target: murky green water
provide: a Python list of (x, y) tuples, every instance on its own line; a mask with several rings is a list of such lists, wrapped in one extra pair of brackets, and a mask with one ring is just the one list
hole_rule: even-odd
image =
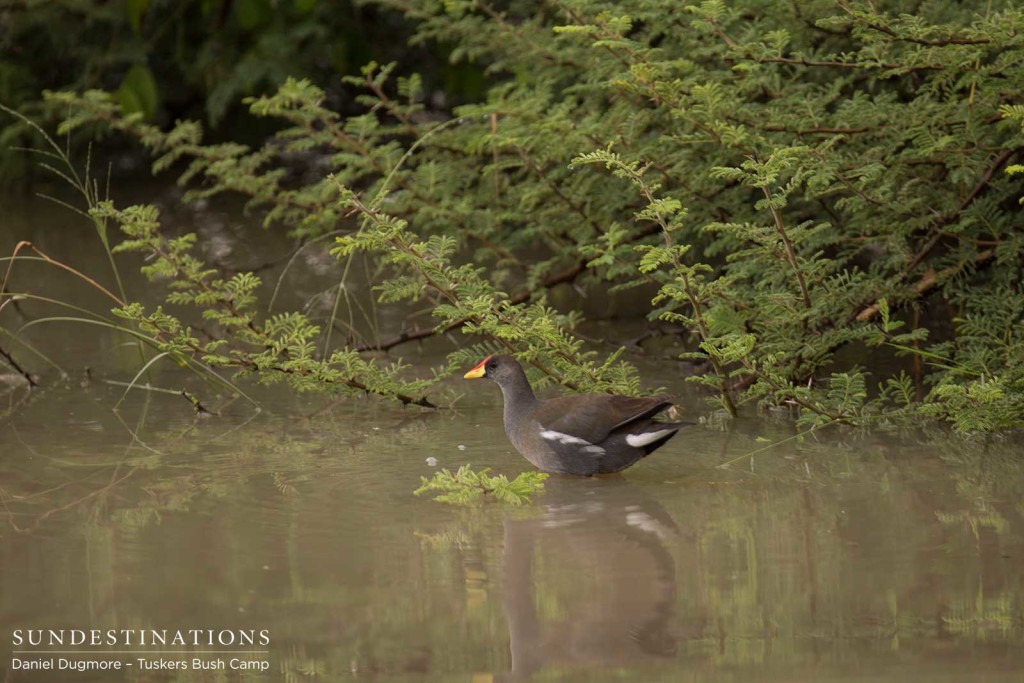
[[(534, 674), (541, 680), (1020, 680), (1024, 563), (1020, 465), (1009, 448), (924, 447), (887, 439), (806, 443), (761, 455), (726, 472), (710, 466), (758, 447), (756, 436), (782, 437), (786, 430), (749, 422), (725, 433), (697, 427), (621, 477), (590, 480), (557, 478), (531, 509), (455, 509), (411, 496), (432, 455), (448, 467), (467, 462), (514, 474), (526, 466), (503, 440), (495, 398), (459, 414), (425, 415), (373, 405), (344, 406), (309, 420), (299, 406), (276, 416), (235, 413), (196, 422), (184, 401), (155, 396), (141, 428), (138, 404), (122, 424), (109, 410), (119, 391), (75, 388), (46, 396), (5, 427), (0, 471), (6, 510), (0, 538), (0, 610), (5, 634), (17, 629), (268, 629), (269, 679), (305, 680), (304, 672), (387, 680), (514, 680)], [(234, 675), (186, 671), (174, 680), (217, 680)], [(54, 674), (22, 672), (9, 680), (62, 680)], [(161, 676), (133, 670), (125, 680), (153, 680)], [(6, 636), (0, 654), (6, 664), (15, 648)], [(165, 659), (190, 648), (167, 647)]]
[[(497, 388), (473, 383), (457, 410), (428, 413), (359, 400), (335, 405), (279, 389), (258, 392), (268, 409), (258, 415), (245, 402), (221, 403), (222, 415), (199, 420), (180, 396), (136, 391), (117, 414), (111, 410), (124, 389), (104, 380), (129, 380), (138, 364), (120, 339), (57, 326), (38, 343), (71, 363), (74, 379), (21, 402), (21, 388), (2, 388), (3, 406), (18, 405), (0, 427), (0, 661), (5, 681), (230, 680), (543, 681), (1024, 681), (1024, 447), (1009, 440), (986, 444), (953, 439), (922, 442), (909, 436), (826, 433), (745, 458), (739, 456), (793, 435), (791, 425), (766, 418), (741, 421), (726, 428), (694, 427), (622, 476), (588, 480), (552, 477), (545, 495), (527, 510), (490, 505), (461, 510), (411, 496), (432, 457), (448, 468), (467, 463), (512, 475), (529, 467), (503, 438)], [(71, 631), (266, 632), (266, 645), (73, 645)], [(18, 662), (62, 659), (131, 663), (119, 673), (15, 669)], [(160, 387), (203, 389), (174, 368), (161, 367), (151, 380)], [(17, 644), (39, 630), (65, 630), (68, 643)], [(186, 663), (187, 670), (146, 670), (138, 660)], [(268, 662), (265, 674), (231, 668), (231, 662)], [(224, 662), (225, 670), (194, 670), (194, 662)], [(40, 650), (84, 650), (91, 654), (39, 654)], [(739, 457), (728, 470), (714, 466)]]

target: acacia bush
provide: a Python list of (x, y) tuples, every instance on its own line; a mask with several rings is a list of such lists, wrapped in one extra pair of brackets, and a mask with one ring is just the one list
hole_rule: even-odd
[[(248, 101), (251, 114), (279, 122), (279, 131), (263, 145), (203, 144), (201, 124), (185, 121), (166, 131), (122, 112), (115, 96), (99, 91), (48, 94), (66, 118), (61, 133), (99, 123), (134, 136), (156, 156), (155, 169), (183, 168), (189, 198), (241, 192), (269, 226), (308, 240), (341, 231), (335, 251), (343, 259), (359, 252), (375, 257), (389, 277), (379, 290), (382, 302), (427, 302), (438, 325), (320, 351), (309, 343), (320, 321), (289, 318), (299, 335), (277, 345), (226, 325), (226, 338), (203, 350), (205, 362), (285, 375), (299, 358), (303, 389), (343, 363), (341, 387), (356, 391), (380, 386), (379, 362), (367, 354), (444, 331), (462, 330), (485, 347), (516, 350), (543, 376), (577, 389), (637, 392), (637, 373), (622, 355), (587, 352), (573, 332), (583, 314), (549, 306), (546, 292), (560, 283), (620, 290), (647, 285), (656, 293), (646, 314), (687, 338), (711, 402), (731, 414), (746, 405), (793, 407), (804, 424), (891, 422), (936, 417), (966, 431), (1002, 430), (1024, 423), (1024, 305), (1020, 208), (1024, 113), (1024, 12), (1010, 3), (913, 3), (844, 0), (700, 2), (562, 0), (495, 5), (478, 1), (378, 0), (416, 23), (414, 41), (446, 43), (453, 58), (485, 66), (492, 81), (484, 100), (441, 113), (428, 109), (419, 77), (393, 78), (393, 66), (368, 65), (362, 77), (347, 79), (366, 111), (346, 118), (326, 107), (321, 86), (291, 79), (275, 93)], [(130, 228), (130, 248), (157, 254), (164, 238), (154, 216), (141, 229), (134, 213), (100, 208)], [(909, 373), (864, 366), (880, 346), (910, 356)], [(331, 175), (300, 183), (287, 169), (313, 156), (330, 166)], [(414, 394), (387, 382), (379, 392), (416, 400), (430, 391), (431, 380), (413, 379)], [(188, 292), (214, 275), (162, 268)], [(119, 312), (132, 323), (153, 326), (153, 314), (134, 305)], [(474, 345), (454, 353), (438, 378), (483, 349)], [(231, 297), (179, 300), (215, 310)], [(222, 344), (235, 345), (233, 360), (224, 361)], [(836, 364), (837, 353), (863, 364)], [(187, 343), (176, 352), (201, 353)]]

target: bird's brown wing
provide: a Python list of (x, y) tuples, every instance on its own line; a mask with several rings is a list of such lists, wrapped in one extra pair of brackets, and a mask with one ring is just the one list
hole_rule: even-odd
[(604, 441), (610, 433), (635, 421), (650, 417), (670, 406), (671, 402), (662, 397), (639, 398), (604, 394), (588, 394), (564, 396), (545, 401), (533, 416), (543, 429), (582, 439), (591, 444), (598, 444)]

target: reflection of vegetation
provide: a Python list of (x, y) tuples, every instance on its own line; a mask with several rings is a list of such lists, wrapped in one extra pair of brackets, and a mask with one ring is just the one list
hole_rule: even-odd
[(458, 505), (466, 505), (479, 501), (482, 497), (491, 496), (496, 500), (518, 506), (530, 502), (532, 496), (543, 493), (544, 487), (543, 483), (549, 475), (533, 471), (523, 472), (510, 481), (505, 475), (491, 476), (487, 474), (489, 469), (474, 471), (470, 465), (462, 465), (454, 474), (447, 469), (437, 472), (429, 479), (422, 477), (422, 485), (414, 492), (417, 496), (425, 493), (440, 492), (433, 500)]
[[(40, 403), (21, 415), (0, 468), (2, 510), (0, 584), (26, 587), (0, 594), (4, 613), (30, 612), (46, 621), (74, 620), (69, 611), (88, 593), (96, 623), (143, 628), (174, 618), (272, 626), (274, 655), (300, 680), (311, 669), (336, 678), (354, 671), (385, 676), (508, 671), (505, 555), (511, 532), (540, 535), (527, 576), (538, 623), (551, 638), (548, 653), (563, 645), (555, 678), (587, 665), (572, 658), (567, 634), (587, 635), (573, 624), (599, 623), (603, 608), (642, 593), (656, 603), (670, 595), (636, 579), (656, 545), (671, 555), (672, 569), (671, 620), (628, 641), (667, 645), (642, 680), (677, 681), (682, 667), (744, 679), (774, 666), (788, 673), (813, 661), (818, 675), (842, 671), (856, 655), (883, 664), (990, 645), (1020, 648), (1024, 586), (1014, 563), (1024, 547), (1023, 475), (1014, 445), (995, 442), (983, 454), (958, 443), (918, 444), (861, 440), (853, 431), (796, 444), (779, 457), (756, 460), (756, 469), (704, 470), (670, 484), (662, 481), (664, 470), (599, 481), (552, 480), (530, 509), (483, 505), (452, 509), (408, 497), (411, 480), (425, 470), (424, 456), (452, 457), (468, 420), (437, 415), (401, 422), (404, 411), (373, 403), (344, 406), (311, 422), (264, 415), (243, 426), (234, 416), (167, 424), (181, 398), (153, 395), (148, 419), (125, 432), (97, 394), (85, 405), (70, 391), (63, 406), (99, 426), (60, 434), (36, 427)], [(1002, 523), (942, 522), (976, 510), (999, 513)], [(725, 459), (755, 447), (755, 436), (734, 432)], [(701, 432), (692, 443), (696, 452), (712, 452), (724, 436)], [(594, 492), (621, 499), (622, 519), (603, 521), (611, 507)], [(600, 673), (590, 670), (578, 680), (598, 680)], [(13, 533), (8, 518), (31, 534)], [(660, 507), (679, 529), (653, 512)], [(622, 666), (624, 679), (638, 670)]]
[(983, 595), (980, 587), (975, 601), (962, 601), (954, 605), (950, 614), (943, 616), (943, 622), (950, 632), (983, 641), (995, 638), (1008, 638), (1019, 624), (1013, 623), (1021, 617), (1014, 608), (1013, 603), (1016, 598), (1012, 593), (1005, 592), (994, 598), (988, 598)]

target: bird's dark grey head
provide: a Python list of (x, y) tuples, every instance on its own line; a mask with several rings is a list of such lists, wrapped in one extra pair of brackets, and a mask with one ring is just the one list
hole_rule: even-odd
[(485, 377), (494, 381), (500, 387), (504, 397), (507, 426), (509, 415), (516, 415), (527, 409), (536, 400), (525, 373), (520, 365), (511, 355), (494, 355), (487, 358), (463, 376), (468, 379)]
[(523, 369), (514, 358), (508, 355), (494, 355), (487, 358), (463, 376), (468, 379), (472, 379), (484, 377), (492, 380), (501, 385), (507, 385), (515, 382), (524, 377)]

